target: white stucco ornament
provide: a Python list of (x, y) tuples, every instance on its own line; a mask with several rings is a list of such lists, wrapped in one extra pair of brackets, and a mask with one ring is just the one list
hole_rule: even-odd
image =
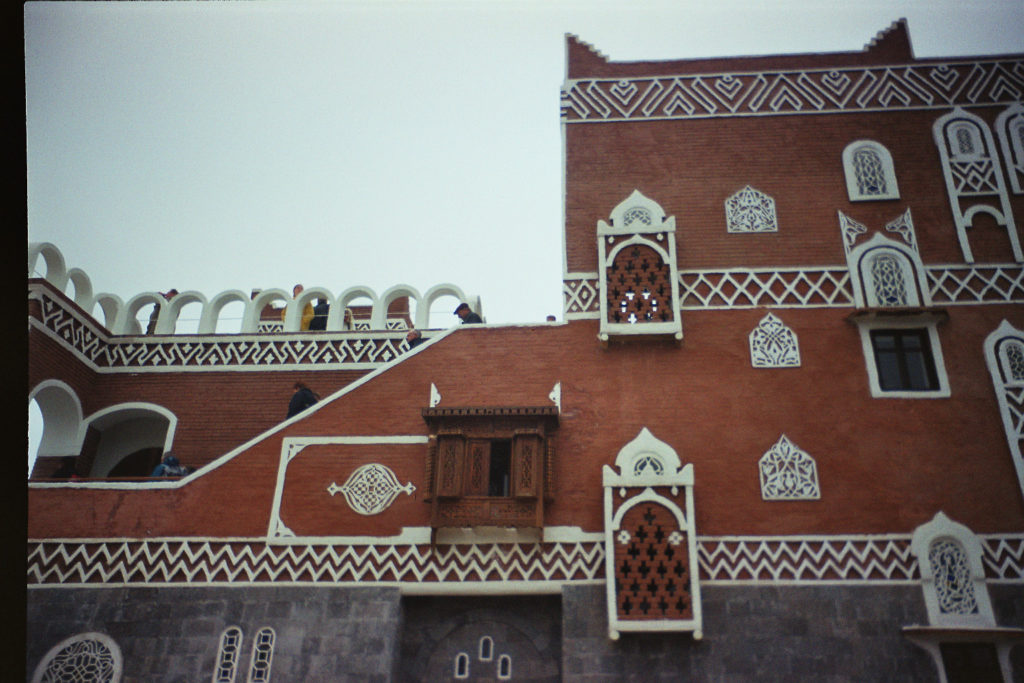
[(388, 508), (399, 494), (403, 492), (410, 495), (416, 490), (414, 485), (410, 482), (403, 486), (390, 468), (380, 464), (372, 463), (360, 467), (354, 471), (347, 481), (340, 487), (333, 481), (327, 489), (333, 497), (338, 491), (343, 494), (350, 508), (361, 515), (373, 515), (378, 514)]

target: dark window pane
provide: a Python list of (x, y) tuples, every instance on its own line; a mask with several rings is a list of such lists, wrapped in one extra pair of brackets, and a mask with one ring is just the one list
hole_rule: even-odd
[(939, 386), (927, 330), (923, 329), (907, 329), (905, 330), (871, 330), (870, 336), (874, 353), (879, 385), (883, 391), (924, 391), (937, 390)]
[(489, 484), (488, 496), (508, 497), (510, 492), (511, 440), (494, 440), (491, 442)]

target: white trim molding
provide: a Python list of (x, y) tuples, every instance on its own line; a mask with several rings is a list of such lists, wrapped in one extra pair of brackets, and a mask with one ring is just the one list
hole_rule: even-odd
[(1024, 89), (1024, 60), (1013, 58), (951, 62), (919, 62), (881, 66), (863, 66), (794, 70), (771, 70), (615, 78), (583, 78), (566, 80), (561, 90), (561, 117), (563, 124), (574, 124), (675, 119), (692, 119), (760, 116), (947, 109), (952, 106), (977, 107), (1016, 103)]

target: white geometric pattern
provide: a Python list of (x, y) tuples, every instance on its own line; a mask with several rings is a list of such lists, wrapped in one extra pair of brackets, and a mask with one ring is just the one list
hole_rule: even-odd
[(763, 500), (815, 500), (820, 498), (820, 494), (815, 461), (811, 456), (797, 447), (783, 434), (778, 442), (762, 456), (759, 462), (761, 488)]
[(724, 201), (728, 233), (777, 232), (778, 228), (774, 199), (748, 185)]
[[(680, 271), (680, 310), (777, 307), (850, 307), (854, 305), (847, 267), (832, 266), (789, 270), (772, 268)], [(925, 272), (933, 304), (1024, 303), (1024, 265), (1010, 264), (925, 266)], [(579, 296), (580, 291), (596, 291), (596, 275), (576, 274), (577, 279), (563, 281), (563, 290), (566, 294), (566, 316), (577, 319), (595, 317), (598, 313), (597, 296)]]
[(362, 515), (373, 515), (378, 514), (388, 508), (400, 493), (412, 494), (417, 488), (410, 482), (402, 486), (392, 470), (382, 464), (372, 463), (357, 468), (341, 488), (333, 481), (328, 487), (328, 492), (333, 496), (340, 491), (344, 496), (350, 508)]
[(845, 266), (815, 269), (742, 269), (687, 271), (680, 272), (680, 292), (681, 308), (724, 308), (774, 306), (784, 307), (801, 306), (851, 306), (853, 301), (849, 283), (849, 271)]
[(752, 367), (773, 368), (798, 367), (801, 365), (798, 341), (796, 334), (774, 315), (769, 313), (761, 320), (756, 328), (749, 334), (749, 342)]
[(978, 611), (967, 557), (962, 548), (952, 539), (945, 538), (934, 541), (929, 549), (928, 558), (934, 576), (939, 608), (942, 613), (959, 614), (972, 614)]
[(163, 337), (157, 341), (142, 337), (111, 337), (47, 292), (42, 286), (30, 287), (30, 298), (40, 301), (42, 314), (41, 326), (63, 344), (72, 348), (89, 365), (101, 372), (178, 371), (213, 371), (335, 364), (350, 368), (375, 368), (396, 358), (407, 349), (404, 334), (399, 331), (358, 333), (342, 332), (311, 335), (307, 333), (231, 335), (228, 341), (221, 335)]
[[(118, 539), (28, 541), (27, 585), (34, 586), (125, 584), (140, 585), (181, 585), (219, 583), (266, 583), (281, 582), (320, 583), (394, 581), (411, 582), (562, 581), (604, 579), (604, 542), (595, 540), (506, 546), (492, 544), (459, 546), (343, 544), (271, 545), (260, 539), (203, 539), (185, 538), (129, 541)], [(712, 536), (697, 538), (701, 581), (743, 581), (918, 581), (921, 576), (916, 557), (910, 552), (910, 535), (858, 536)], [(983, 549), (982, 559), (987, 581), (1024, 583), (1024, 534), (979, 534)]]
[(832, 69), (663, 76), (659, 77), (570, 79), (563, 85), (561, 101), (562, 121), (569, 123), (772, 115), (811, 114), (920, 109), (945, 109), (955, 105), (976, 107), (1015, 103), (1024, 98), (1024, 62), (1011, 58), (954, 63), (919, 63), (903, 66), (855, 67)]

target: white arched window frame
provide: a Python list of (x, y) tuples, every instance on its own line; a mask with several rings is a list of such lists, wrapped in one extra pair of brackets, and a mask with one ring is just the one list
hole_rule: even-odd
[(965, 262), (975, 262), (968, 235), (974, 219), (980, 213), (988, 214), (1007, 231), (1014, 259), (1019, 262), (1024, 260), (1019, 241), (999, 158), (991, 131), (984, 119), (958, 107), (934, 121), (933, 137), (939, 152), (951, 210)]
[(1021, 375), (1024, 369), (1021, 365), (1020, 353), (1024, 353), (1024, 330), (1018, 329), (1004, 319), (996, 330), (989, 334), (984, 343), (985, 360), (989, 370), (998, 404), (1004, 433), (1017, 476), (1022, 495), (1024, 495), (1024, 406), (1024, 379)]
[(217, 662), (211, 683), (234, 683), (236, 679), (243, 638), (243, 631), (238, 626), (230, 626), (222, 633), (218, 650)]
[(274, 629), (267, 627), (263, 627), (256, 633), (253, 644), (248, 675), (246, 683), (268, 683), (271, 679), (271, 668), (276, 637)]
[(1012, 191), (1016, 194), (1024, 194), (1024, 105), (1017, 103), (1010, 107), (999, 115), (996, 120), (996, 132), (999, 139), (1007, 169)]
[(911, 552), (916, 556), (921, 573), (921, 580), (930, 626), (958, 626), (995, 627), (995, 619), (987, 589), (982, 561), (983, 549), (981, 542), (967, 527), (950, 519), (940, 511), (932, 520), (916, 529), (912, 537)]
[(900, 197), (892, 156), (886, 147), (873, 140), (858, 140), (847, 145), (842, 154), (842, 159), (849, 201), (856, 202), (897, 199)]
[[(599, 219), (597, 230), (599, 265), (598, 272), (600, 291), (600, 339), (605, 343), (611, 336), (670, 335), (678, 342), (683, 336), (679, 306), (674, 217), (666, 217), (664, 209), (635, 189), (632, 194), (612, 210), (609, 223)], [(652, 254), (656, 263), (648, 263), (649, 270), (642, 276), (636, 271), (628, 273), (631, 263), (620, 270), (616, 258), (628, 254), (630, 250)], [(627, 308), (624, 312), (617, 310), (621, 304)], [(640, 257), (641, 262), (647, 263), (646, 257)]]
[[(693, 505), (693, 464), (683, 466), (676, 451), (643, 427), (635, 438), (625, 445), (616, 456), (614, 469), (606, 464), (601, 471), (604, 491), (605, 557), (606, 576), (615, 577), (617, 572), (615, 550), (617, 544), (630, 542), (630, 532), (622, 526), (626, 515), (631, 509), (649, 503), (663, 508), (679, 528), (668, 536), (667, 542), (674, 545), (685, 543), (689, 562), (687, 587), (693, 615), (687, 619), (656, 619), (639, 621), (619, 619), (616, 580), (606, 580), (606, 598), (610, 638), (617, 639), (622, 631), (656, 632), (667, 631), (690, 631), (695, 639), (702, 638), (702, 618)], [(681, 499), (681, 505), (671, 498)]]
[(950, 519), (940, 510), (933, 519), (915, 529), (911, 541), (910, 551), (916, 558), (921, 575), (921, 585), (928, 616), (928, 625), (905, 626), (903, 632), (911, 640), (929, 652), (935, 663), (942, 683), (948, 680), (942, 648), (952, 643), (971, 643), (994, 649), (1004, 680), (1012, 680), (1009, 655), (1012, 645), (1024, 638), (1024, 630), (997, 626), (986, 583), (982, 559), (984, 550), (980, 539), (967, 527)]
[(925, 283), (924, 267), (916, 251), (877, 232), (870, 240), (852, 249), (848, 255), (848, 260), (856, 307), (864, 308), (918, 307), (931, 305), (931, 298)]

